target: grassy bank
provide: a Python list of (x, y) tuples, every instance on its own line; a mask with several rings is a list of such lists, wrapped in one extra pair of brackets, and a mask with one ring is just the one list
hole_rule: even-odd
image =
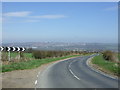
[(120, 66), (118, 65), (117, 64), (117, 63), (104, 60), (103, 56), (101, 55), (94, 57), (92, 61), (92, 63), (97, 65), (101, 67), (105, 70), (115, 74), (115, 75), (119, 75), (120, 77)]
[[(15, 70), (19, 70), (30, 69), (36, 68), (42, 65), (43, 64), (44, 64), (55, 61), (68, 58), (72, 57), (81, 56), (79, 55), (72, 55), (70, 56), (59, 57), (53, 58), (39, 59), (30, 60), (25, 62), (24, 60), (24, 62), (12, 63), (8, 65), (2, 65), (2, 72), (6, 72)], [(32, 57), (30, 56), (32, 55), (28, 54), (29, 57)], [(27, 54), (26, 53), (26, 55), (27, 55)]]

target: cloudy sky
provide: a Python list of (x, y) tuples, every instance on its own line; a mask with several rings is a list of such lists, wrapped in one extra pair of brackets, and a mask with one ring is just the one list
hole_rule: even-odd
[(2, 12), (3, 18), (3, 42), (36, 42), (40, 41), (41, 42), (45, 41), (66, 42), (83, 42), (112, 43), (116, 43), (117, 41), (118, 35), (118, 25), (117, 20), (118, 22), (117, 13), (118, 15), (117, 8), (117, 2), (104, 2), (102, 3), (98, 2), (94, 2), (86, 3), (80, 2), (72, 3), (74, 2), (68, 3), (63, 2), (59, 3), (55, 3), (51, 2), (49, 3), (35, 2), (28, 2), (24, 3), (20, 2), (8, 2), (10, 3), (4, 2), (2, 7), (3, 9), (3, 14)]

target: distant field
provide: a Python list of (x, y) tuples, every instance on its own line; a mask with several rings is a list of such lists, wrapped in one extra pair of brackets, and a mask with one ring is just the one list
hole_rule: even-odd
[(99, 55), (99, 56), (94, 57), (92, 61), (92, 63), (97, 65), (103, 68), (104, 69), (109, 71), (115, 74), (120, 75), (120, 66), (117, 66), (115, 65), (116, 63), (104, 60), (105, 59), (101, 56), (103, 55)]

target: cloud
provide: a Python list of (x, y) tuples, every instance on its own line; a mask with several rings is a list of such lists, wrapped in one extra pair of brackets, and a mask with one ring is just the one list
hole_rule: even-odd
[[(17, 21), (18, 23), (21, 22), (19, 23), (24, 22), (22, 23), (27, 22), (39, 22), (41, 18), (42, 19), (57, 19), (64, 18), (67, 16), (60, 14), (52, 14), (38, 15), (34, 15), (34, 16), (30, 14), (33, 12), (29, 11), (21, 11), (19, 12), (11, 12), (3, 13), (3, 17), (5, 18), (5, 22), (10, 22), (8, 23), (12, 22), (12, 23)], [(16, 18), (15, 19), (15, 17), (16, 17)], [(19, 18), (20, 18), (20, 19), (19, 20)]]
[(25, 22), (39, 22), (41, 20), (25, 20)]
[(47, 19), (54, 19), (65, 18), (67, 16), (63, 15), (42, 15), (40, 16), (31, 16), (31, 18), (39, 18), (42, 19), (40, 18)]
[(29, 15), (33, 12), (27, 11), (23, 11), (21, 12), (12, 12), (4, 13), (3, 16), (10, 17), (22, 17), (35, 18), (40, 18), (38, 19), (42, 18), (47, 19), (52, 19), (65, 18), (67, 16), (63, 15), (58, 15), (60, 14), (56, 15), (52, 14), (54, 15), (43, 15), (37, 16), (33, 16)]
[(114, 11), (118, 9), (118, 6), (112, 6), (114, 7), (109, 7), (104, 10), (106, 11)]
[(24, 17), (29, 16), (31, 12), (29, 11), (23, 11), (21, 12), (12, 12), (4, 13), (3, 16), (12, 17)]

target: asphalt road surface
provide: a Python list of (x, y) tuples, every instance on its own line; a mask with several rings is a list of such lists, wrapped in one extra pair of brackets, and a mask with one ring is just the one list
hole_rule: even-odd
[(89, 57), (92, 57), (90, 56), (82, 56), (84, 57), (79, 57), (63, 61), (59, 62), (56, 63), (51, 65), (40, 74), (39, 74), (37, 82), (36, 88), (118, 88), (118, 80), (110, 78), (111, 77), (107, 77), (101, 74), (94, 71), (90, 68), (87, 66), (86, 62)]

